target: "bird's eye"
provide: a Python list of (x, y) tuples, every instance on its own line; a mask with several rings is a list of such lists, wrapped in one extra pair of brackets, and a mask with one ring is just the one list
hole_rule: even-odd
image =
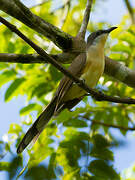
[(100, 35), (100, 31), (98, 31), (97, 34), (98, 37)]

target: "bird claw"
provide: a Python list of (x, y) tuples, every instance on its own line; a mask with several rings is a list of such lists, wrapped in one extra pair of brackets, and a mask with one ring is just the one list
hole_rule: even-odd
[(81, 78), (79, 79), (84, 83), (85, 83), (85, 79)]
[(85, 83), (85, 79), (81, 78), (80, 77), (80, 81), (82, 81), (76, 84), (81, 85), (81, 82)]

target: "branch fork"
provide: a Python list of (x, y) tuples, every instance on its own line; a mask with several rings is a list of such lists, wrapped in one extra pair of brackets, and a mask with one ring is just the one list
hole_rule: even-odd
[(13, 25), (4, 19), (5, 18), (0, 17), (0, 22), (4, 24), (13, 32), (14, 32), (22, 39), (34, 49), (38, 54), (42, 56), (43, 59), (47, 59), (49, 63), (51, 63), (53, 65), (65, 75), (69, 77), (71, 79), (87, 92), (94, 98), (99, 101), (108, 101), (118, 103), (131, 104), (135, 104), (135, 99), (130, 98), (123, 98), (108, 96), (101, 92), (96, 91), (91, 88), (90, 88), (81, 80), (72, 75), (69, 71), (62, 67), (56, 60), (51, 57), (41, 48), (32, 41), (29, 39), (22, 33)]

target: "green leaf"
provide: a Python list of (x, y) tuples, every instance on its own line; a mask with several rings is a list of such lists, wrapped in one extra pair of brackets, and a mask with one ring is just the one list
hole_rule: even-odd
[(135, 46), (135, 36), (132, 34), (128, 32), (125, 32), (121, 34), (119, 38), (121, 40), (125, 41), (132, 46)]
[(100, 149), (101, 148), (109, 147), (110, 145), (110, 144), (107, 139), (100, 134), (97, 134), (93, 136), (92, 139), (93, 143), (96, 147)]
[(128, 45), (124, 45), (124, 44), (120, 42), (120, 43), (117, 44), (112, 47), (111, 50), (117, 52), (121, 52), (119, 51), (125, 52), (129, 54), (131, 54), (132, 50), (131, 49)]
[(58, 124), (64, 122), (68, 121), (72, 116), (72, 112), (69, 112), (69, 111), (65, 109), (65, 110), (61, 112), (57, 118), (57, 122)]
[(26, 180), (28, 179), (28, 180), (32, 179), (30, 180), (34, 179), (32, 180), (36, 180), (40, 179), (41, 180), (46, 179), (47, 180), (49, 175), (48, 172), (47, 167), (46, 167), (42, 165), (43, 166), (39, 165), (41, 166), (36, 166), (31, 168), (26, 172), (25, 177)]
[(109, 160), (113, 161), (114, 160), (113, 156), (113, 152), (106, 148), (100, 148), (100, 149), (94, 146), (95, 147), (92, 147), (90, 155), (93, 157), (105, 160)]
[(11, 53), (15, 52), (15, 44), (11, 42), (8, 42), (8, 45), (7, 50), (10, 54)]
[(18, 136), (21, 131), (22, 131), (22, 127), (20, 125), (13, 123), (11, 123), (10, 126), (8, 133), (13, 134), (17, 134)]
[(0, 171), (9, 171), (9, 167), (10, 163), (8, 162), (0, 162)]
[(127, 56), (124, 55), (126, 54), (120, 53), (116, 54), (118, 53), (112, 53), (109, 57), (118, 61), (126, 61), (127, 57)]
[(19, 47), (22, 49), (20, 49), (20, 53), (25, 54), (27, 53), (30, 48), (31, 47), (24, 45), (26, 46), (21, 47), (23, 48)]
[(11, 84), (7, 90), (5, 94), (5, 101), (9, 101), (12, 97), (16, 95), (17, 94), (15, 94), (19, 87), (25, 80), (25, 78), (18, 78), (20, 79), (15, 79)]
[(63, 124), (64, 126), (69, 127), (83, 128), (88, 126), (86, 122), (84, 120), (74, 119), (70, 119), (69, 121), (65, 121)]
[(35, 103), (31, 104), (30, 104), (24, 107), (20, 110), (20, 115), (25, 115), (30, 114), (31, 111), (42, 109), (42, 106), (39, 105)]
[(50, 91), (51, 91), (51, 87), (48, 85), (48, 81), (47, 83), (43, 82), (44, 83), (41, 83), (36, 86), (35, 85), (35, 89), (34, 87), (31, 93), (31, 97), (35, 96), (40, 97), (44, 95)]
[(6, 83), (10, 81), (16, 76), (16, 72), (13, 70), (6, 70), (8, 71), (4, 71), (1, 75), (0, 73), (0, 86), (1, 86)]
[(94, 175), (100, 179), (100, 178), (104, 178), (106, 180), (120, 180), (120, 177), (119, 176), (110, 164), (109, 166), (105, 161), (101, 160), (95, 160), (91, 162), (89, 167), (88, 168), (90, 172), (94, 174)]
[(78, 131), (74, 128), (69, 128), (64, 132), (64, 136), (65, 135), (67, 140), (71, 139), (72, 140), (77, 140), (77, 139), (81, 141), (82, 140), (90, 140), (89, 134), (85, 132), (82, 132)]
[[(127, 127), (128, 127), (129, 121), (128, 117), (126, 117), (126, 115), (124, 111), (119, 109), (119, 110), (116, 115), (116, 123), (118, 126)], [(124, 135), (126, 135), (127, 131), (125, 130), (120, 129), (121, 133)], [(123, 115), (123, 116), (122, 117), (122, 115)]]
[(11, 162), (9, 166), (9, 179), (16, 179), (15, 176), (17, 176), (17, 172), (20, 168), (21, 166), (22, 168), (22, 157), (20, 156), (16, 156), (18, 157), (13, 157)]
[(62, 74), (55, 68), (56, 67), (50, 66), (49, 71), (51, 72), (49, 72), (51, 75), (53, 80), (58, 82), (62, 77)]
[(8, 63), (2, 62), (0, 64), (0, 70), (2, 70), (7, 69), (10, 65)]
[(54, 169), (56, 166), (56, 153), (54, 153), (56, 152), (52, 153), (50, 159), (48, 167), (48, 174), (51, 180), (52, 179), (56, 179), (56, 175), (55, 174)]
[(107, 140), (106, 138), (99, 134), (97, 134), (92, 137), (92, 141), (94, 146), (92, 147), (90, 155), (93, 157), (99, 158), (105, 160), (109, 160), (113, 161), (114, 159), (113, 160), (113, 155), (112, 151), (110, 151), (107, 147), (111, 146), (110, 145), (110, 144)]

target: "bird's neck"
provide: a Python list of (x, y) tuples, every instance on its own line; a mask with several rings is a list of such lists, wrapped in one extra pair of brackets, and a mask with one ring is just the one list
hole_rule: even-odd
[(87, 48), (87, 57), (90, 57), (87, 59), (91, 58), (89, 59), (93, 59), (93, 62), (95, 60), (99, 60), (100, 61), (101, 59), (101, 62), (104, 58), (104, 44), (98, 43), (100, 44), (95, 45), (91, 45), (91, 46)]

